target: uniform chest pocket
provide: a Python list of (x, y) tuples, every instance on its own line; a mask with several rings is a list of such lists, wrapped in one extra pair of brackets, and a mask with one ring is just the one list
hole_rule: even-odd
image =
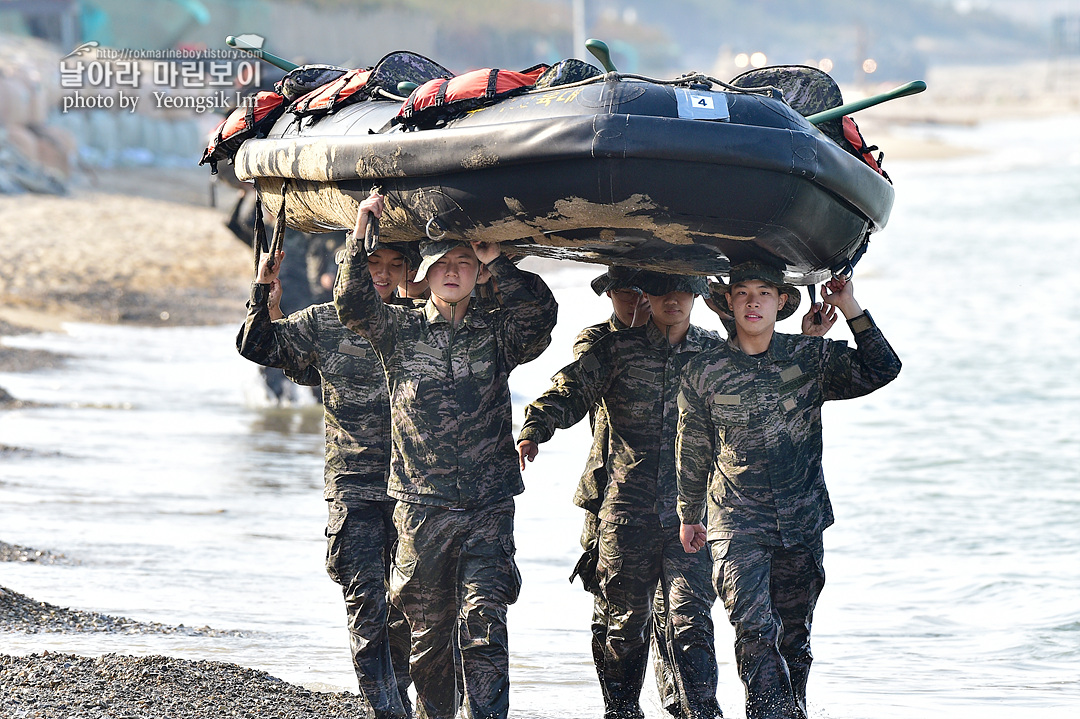
[(812, 375), (803, 371), (798, 365), (793, 365), (780, 372), (780, 384), (777, 390), (781, 396), (788, 394), (797, 392), (812, 379)]
[[(326, 353), (320, 367), (320, 371), (325, 374), (345, 376), (355, 376), (372, 370), (374, 355), (372, 349), (342, 343), (338, 350)], [(341, 351), (341, 347), (345, 347), (351, 351), (347, 352)]]
[(475, 346), (470, 347), (468, 354), (468, 370), (470, 375), (480, 380), (488, 380), (495, 375), (498, 368), (498, 359), (497, 344), (494, 338), (489, 336)]
[(794, 365), (781, 372), (780, 377), (781, 383), (778, 388), (778, 399), (780, 408), (786, 413), (796, 412), (800, 407), (804, 408), (813, 405), (817, 402), (818, 386), (813, 381), (815, 375), (802, 371), (798, 365)]
[(710, 410), (713, 421), (716, 425), (746, 427), (749, 422), (749, 407), (741, 399), (741, 395), (714, 394), (710, 403)]

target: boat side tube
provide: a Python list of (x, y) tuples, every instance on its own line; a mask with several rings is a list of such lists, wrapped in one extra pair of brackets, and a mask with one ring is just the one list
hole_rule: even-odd
[(355, 135), (298, 136), (250, 140), (241, 147), (235, 159), (237, 177), (245, 179), (276, 177), (327, 183), (376, 182), (390, 178), (419, 178), (501, 167), (601, 158), (676, 161), (748, 168), (799, 177), (815, 184), (853, 208), (877, 230), (887, 223), (894, 195), (892, 186), (812, 127), (797, 129), (624, 114), (595, 115), (534, 119), (491, 126), (455, 127), (429, 131)]

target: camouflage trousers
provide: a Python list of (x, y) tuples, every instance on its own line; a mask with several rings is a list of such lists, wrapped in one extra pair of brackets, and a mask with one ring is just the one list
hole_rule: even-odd
[(397, 536), (392, 523), (393, 501), (328, 500), (328, 509), (326, 570), (331, 578), (341, 586), (345, 600), (353, 663), (361, 692), (373, 709), (377, 719), (407, 717), (411, 708), (407, 692), (410, 681), (408, 669), (409, 629), (403, 614), (387, 602), (387, 584), (391, 548)]
[(811, 663), (810, 634), (813, 612), (825, 581), (822, 540), (819, 536), (808, 544), (787, 548), (765, 544), (749, 536), (710, 542), (714, 563), (714, 582), (736, 633), (735, 650), (737, 667), (747, 692), (746, 711), (747, 719), (805, 719), (807, 681)]
[(688, 554), (683, 551), (676, 528), (615, 524), (604, 521), (600, 523), (597, 579), (606, 605), (607, 627), (603, 650), (603, 678), (606, 719), (629, 719), (643, 716), (639, 701), (644, 678), (650, 632), (653, 625), (652, 606), (658, 585), (663, 595), (668, 617), (655, 623), (663, 628), (663, 641), (656, 647), (665, 653), (682, 705), (678, 715), (695, 719), (711, 719), (722, 715), (716, 699), (717, 670), (711, 609), (716, 597), (710, 582), (712, 571), (710, 557), (705, 553)]
[[(509, 707), (509, 657), (506, 616), (508, 606), (517, 600), (522, 580), (514, 559), (514, 500), (510, 498), (479, 509), (457, 511), (439, 507), (399, 502), (394, 514), (398, 543), (391, 575), (391, 599), (406, 615), (412, 628), (411, 675), (417, 691), (417, 719), (452, 719), (463, 702), (467, 719), (506, 719)], [(459, 651), (460, 682), (455, 671), (455, 648)]]
[[(600, 686), (605, 694), (605, 705), (608, 704), (604, 679), (604, 649), (606, 645), (609, 618), (607, 604), (596, 582), (596, 569), (599, 557), (598, 534), (600, 519), (593, 513), (587, 511), (580, 542), (584, 551), (569, 579), (580, 576), (585, 589), (594, 595), (593, 612), (591, 622), (591, 651)], [(672, 652), (667, 640), (667, 607), (662, 586), (658, 583), (653, 599), (651, 628), (652, 644), (651, 656), (653, 669), (661, 704), (668, 713), (676, 717), (684, 717), (684, 703), (680, 694), (672, 661)]]

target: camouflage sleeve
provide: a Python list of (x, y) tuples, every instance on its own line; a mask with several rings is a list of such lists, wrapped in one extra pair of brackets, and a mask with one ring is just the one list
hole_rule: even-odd
[(312, 319), (310, 309), (301, 311), (283, 320), (273, 321), (269, 318), (268, 301), (270, 284), (253, 283), (252, 296), (248, 303), (248, 315), (237, 337), (237, 349), (242, 356), (260, 365), (298, 372), (303, 370), (313, 362), (318, 328)]
[(367, 268), (367, 257), (357, 240), (351, 237), (347, 241), (342, 263), (338, 270), (334, 288), (334, 302), (340, 322), (347, 328), (369, 340), (376, 351), (384, 356), (389, 354), (394, 336), (394, 317), (375, 289)]
[(539, 276), (519, 269), (503, 254), (487, 265), (499, 288), (503, 306), (500, 330), (500, 347), (507, 369), (530, 361), (539, 356), (550, 343), (550, 335), (556, 323), (558, 306), (553, 294)]
[(584, 328), (577, 336), (574, 341), (572, 350), (574, 358), (577, 359), (585, 352), (592, 347), (595, 342), (601, 337), (609, 333), (603, 325), (596, 325)]
[(678, 424), (675, 447), (678, 494), (677, 512), (683, 524), (695, 524), (702, 523), (706, 514), (706, 496), (714, 458), (714, 430), (708, 404), (709, 394), (704, 387), (702, 366), (696, 363), (689, 366), (684, 374), (678, 399)]
[(318, 368), (314, 365), (311, 365), (299, 371), (291, 370), (285, 370), (284, 373), (287, 378), (298, 385), (312, 387), (318, 387), (322, 382), (322, 375)]
[(613, 376), (612, 363), (604, 361), (598, 346), (555, 374), (551, 388), (526, 408), (525, 419), (518, 441), (528, 440), (539, 443), (547, 442), (553, 435), (555, 430), (571, 427), (587, 415), (589, 411), (604, 394)]
[(900, 360), (867, 312), (848, 322), (857, 343), (857, 349), (851, 349), (846, 343), (826, 341), (823, 358), (823, 372), (824, 396), (826, 400), (848, 399), (868, 394), (884, 386), (897, 377), (901, 368)]

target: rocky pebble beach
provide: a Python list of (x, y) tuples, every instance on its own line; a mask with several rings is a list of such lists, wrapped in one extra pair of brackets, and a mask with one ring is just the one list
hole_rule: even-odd
[[(252, 669), (214, 661), (192, 661), (162, 656), (126, 656), (111, 653), (96, 657), (46, 652), (22, 656), (0, 655), (0, 719), (211, 719), (222, 717), (300, 719), (310, 717), (355, 719), (370, 716), (365, 702), (355, 694), (314, 692)], [(61, 607), (34, 599), (0, 586), (0, 633), (103, 632), (122, 634), (150, 633), (224, 637), (242, 635), (238, 632), (141, 622), (121, 617)], [(0, 542), (0, 561), (51, 563), (71, 561), (62, 555)]]
[(214, 661), (190, 661), (161, 656), (136, 657), (107, 654), (97, 657), (47, 652), (25, 656), (0, 656), (0, 718), (9, 719), (213, 719), (219, 717), (282, 719), (358, 719), (369, 715), (365, 702), (353, 694), (313, 692), (258, 671)]

